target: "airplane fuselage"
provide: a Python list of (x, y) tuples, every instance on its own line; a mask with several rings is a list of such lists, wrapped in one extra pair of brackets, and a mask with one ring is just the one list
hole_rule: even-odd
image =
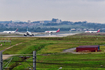
[(23, 35), (26, 36), (33, 36), (35, 35), (28, 31)]
[(96, 33), (100, 32), (100, 28), (98, 31), (85, 31), (85, 33)]
[(45, 31), (45, 33), (56, 33), (56, 31)]
[(45, 33), (51, 33), (49, 34), (60, 32), (60, 29), (56, 30), (58, 31), (45, 31)]
[(3, 33), (15, 33), (15, 31), (3, 31)]
[(97, 33), (97, 31), (85, 31), (85, 33)]
[(15, 31), (3, 31), (3, 33), (7, 33), (11, 34), (12, 33), (16, 33), (18, 31), (18, 27)]

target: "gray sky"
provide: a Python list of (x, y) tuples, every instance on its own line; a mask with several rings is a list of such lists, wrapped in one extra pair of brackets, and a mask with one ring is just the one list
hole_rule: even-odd
[(105, 0), (0, 0), (0, 21), (17, 20), (25, 21), (32, 20), (30, 21), (45, 20), (51, 20), (53, 18), (57, 18), (63, 20), (74, 21), (72, 22), (79, 21), (84, 21), (101, 23), (105, 23)]

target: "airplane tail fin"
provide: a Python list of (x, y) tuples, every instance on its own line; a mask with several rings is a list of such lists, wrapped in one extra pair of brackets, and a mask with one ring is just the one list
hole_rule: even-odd
[(18, 27), (15, 31), (16, 33), (18, 31)]
[(100, 32), (100, 28), (97, 32), (97, 33)]
[(28, 27), (27, 30), (28, 32)]
[(30, 32), (28, 30), (28, 26), (27, 28), (27, 32)]
[(60, 32), (60, 29), (59, 29), (55, 32)]

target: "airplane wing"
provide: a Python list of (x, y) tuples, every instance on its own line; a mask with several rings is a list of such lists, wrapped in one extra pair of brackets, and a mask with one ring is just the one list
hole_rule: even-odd
[[(26, 32), (17, 32), (17, 34), (21, 34), (22, 35), (26, 34)], [(39, 34), (34, 32), (31, 34), (37, 35), (35, 34)]]

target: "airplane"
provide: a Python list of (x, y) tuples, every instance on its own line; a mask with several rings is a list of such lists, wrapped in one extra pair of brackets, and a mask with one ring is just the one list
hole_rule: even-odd
[(28, 31), (28, 28), (27, 31), (24, 35), (25, 36), (34, 36), (34, 34), (32, 34), (32, 33)]
[(100, 28), (98, 31), (85, 31), (85, 33), (96, 33), (100, 32)]
[(18, 31), (18, 27), (15, 31), (3, 31), (3, 33), (7, 33), (11, 34), (12, 33), (16, 33)]
[(56, 30), (58, 31), (45, 31), (45, 33), (49, 33), (50, 34), (60, 32), (60, 29)]

